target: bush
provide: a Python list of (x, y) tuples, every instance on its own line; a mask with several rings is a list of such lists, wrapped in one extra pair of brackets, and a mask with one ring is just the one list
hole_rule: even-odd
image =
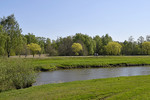
[(26, 88), (27, 87), (32, 86), (32, 83), (35, 82), (35, 73), (33, 68), (30, 62), (28, 61), (26, 61), (22, 59), (0, 59), (0, 91), (2, 91), (14, 89)]

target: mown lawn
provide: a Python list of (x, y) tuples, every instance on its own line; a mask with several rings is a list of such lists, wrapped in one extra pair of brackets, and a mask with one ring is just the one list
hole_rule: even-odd
[(116, 66), (126, 66), (131, 65), (146, 64), (150, 64), (150, 56), (101, 56), (97, 57), (91, 56), (87, 56), (89, 57), (53, 57), (42, 59), (44, 58), (38, 59), (40, 58), (36, 59), (30, 59), (32, 58), (26, 59), (32, 61), (32, 63), (35, 67), (36, 68), (42, 69), (45, 70), (51, 70), (70, 68), (77, 68), (94, 67), (99, 67)]
[(13, 90), (0, 93), (0, 100), (77, 100), (89, 100), (93, 99), (100, 100), (150, 100), (150, 75), (145, 75), (147, 76), (140, 76), (120, 77), (114, 78), (98, 79), (82, 81), (78, 81), (63, 83), (54, 84), (50, 84), (38, 86), (34, 86), (29, 88), (17, 90)]

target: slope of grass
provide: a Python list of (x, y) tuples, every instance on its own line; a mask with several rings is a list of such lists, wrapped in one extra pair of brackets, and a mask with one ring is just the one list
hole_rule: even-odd
[(78, 81), (63, 83), (56, 84), (52, 84), (37, 86), (32, 87), (24, 89), (8, 91), (0, 93), (0, 100), (74, 100), (78, 99), (79, 100), (89, 100), (93, 99), (106, 100), (150, 100), (150, 75), (145, 75), (147, 76), (140, 76), (120, 77), (114, 78), (98, 79), (82, 81)]
[(51, 70), (61, 69), (74, 68), (78, 68), (95, 67), (100, 67), (117, 66), (130, 66), (134, 65), (132, 66), (142, 65), (146, 65), (150, 64), (150, 56), (104, 56), (94, 57), (90, 56), (88, 57), (53, 57), (42, 59), (28, 59), (26, 60), (31, 60), (33, 64), (36, 68), (37, 69), (44, 70), (42, 71)]

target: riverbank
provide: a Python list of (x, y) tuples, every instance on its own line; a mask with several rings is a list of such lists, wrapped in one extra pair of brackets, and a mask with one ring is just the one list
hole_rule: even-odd
[(29, 88), (17, 90), (8, 91), (0, 93), (0, 100), (56, 100), (61, 99), (65, 100), (76, 99), (88, 100), (87, 99), (112, 100), (149, 100), (150, 98), (150, 75), (145, 75), (147, 76), (140, 76), (120, 77), (114, 78), (98, 79), (82, 81), (77, 81), (64, 83), (54, 84), (50, 84), (38, 86), (34, 86)]
[(36, 70), (45, 71), (50, 71), (60, 69), (65, 69), (80, 68), (84, 68), (97, 67), (95, 68), (102, 67), (113, 67), (130, 66), (143, 66), (150, 65), (150, 56), (97, 56), (99, 57), (91, 56), (82, 56), (76, 57), (70, 56), (72, 57), (57, 57), (41, 58), (31, 58), (25, 59), (31, 61), (34, 66)]

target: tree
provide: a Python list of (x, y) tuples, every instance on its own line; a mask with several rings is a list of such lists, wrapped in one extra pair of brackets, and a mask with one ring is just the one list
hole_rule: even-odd
[(106, 45), (105, 49), (106, 47), (106, 50), (107, 54), (112, 55), (119, 55), (121, 51), (122, 46), (118, 43), (116, 42), (110, 42)]
[(142, 43), (144, 42), (144, 37), (140, 36), (137, 41), (138, 41), (138, 44), (140, 48), (140, 52), (141, 50), (140, 54), (144, 54), (143, 53)]
[(14, 54), (15, 49), (19, 46), (21, 45), (17, 45), (21, 43), (20, 42), (22, 37), (21, 36), (21, 32), (22, 32), (20, 28), (19, 29), (19, 25), (14, 16), (14, 14), (11, 15), (6, 18), (4, 17), (0, 19), (0, 25), (4, 26), (3, 27), (4, 32), (5, 30), (6, 42), (5, 49), (8, 55), (9, 58), (11, 52), (12, 53), (13, 52)]
[(140, 36), (137, 41), (138, 41), (139, 44), (142, 44), (144, 41), (144, 37)]
[(27, 40), (27, 44), (34, 43), (38, 43), (38, 41), (34, 34), (33, 33), (29, 33), (26, 35), (25, 36)]
[(36, 39), (39, 46), (40, 44), (41, 50), (39, 53), (39, 56), (44, 53), (45, 53), (45, 49), (44, 48), (46, 44), (46, 38), (42, 37), (36, 37)]
[(95, 53), (102, 54), (102, 40), (98, 35), (93, 38), (93, 39), (96, 43), (96, 48)]
[(79, 55), (79, 52), (83, 50), (82, 47), (83, 46), (79, 43), (73, 43), (72, 48), (72, 49), (75, 54), (75, 55)]
[(46, 40), (46, 43), (44, 47), (46, 53), (50, 52), (49, 51), (49, 47), (51, 46), (51, 41), (48, 37)]
[(134, 41), (134, 39), (131, 35), (128, 40), (128, 42), (129, 42), (133, 43)]
[(4, 55), (5, 53), (5, 49), (6, 37), (4, 31), (2, 30), (2, 26), (0, 24), (0, 55)]
[(41, 51), (41, 49), (40, 45), (33, 43), (29, 44), (28, 43), (28, 48), (29, 48), (33, 56), (33, 58), (36, 53)]
[(57, 38), (57, 41), (60, 41), (58, 42), (57, 43), (58, 47), (59, 45), (58, 49), (59, 55), (64, 56), (71, 56), (72, 54), (72, 48), (71, 47), (73, 43), (72, 37), (70, 36), (69, 36), (65, 38), (61, 38), (58, 40)]
[(147, 35), (146, 37), (146, 41), (148, 41), (149, 43), (150, 39), (150, 35)]
[(55, 50), (55, 45), (57, 45), (53, 39), (53, 41), (51, 45), (51, 40), (48, 38), (46, 39), (45, 50), (47, 54), (48, 52), (49, 56), (54, 56), (58, 55), (58, 53), (56, 49)]
[(109, 42), (113, 42), (112, 41), (111, 35), (110, 37), (107, 33), (104, 37), (104, 34), (102, 37), (102, 41), (103, 45), (107, 45)]
[(105, 36), (103, 34), (102, 39), (102, 46), (100, 54), (105, 55), (106, 53), (105, 47), (109, 42), (113, 42), (112, 41), (111, 35), (110, 37), (107, 33)]
[(22, 51), (23, 51), (24, 47), (25, 44), (26, 46), (26, 38), (22, 35), (20, 35), (20, 39), (18, 40), (17, 47), (15, 49), (15, 54), (20, 56)]
[[(96, 48), (96, 43), (92, 38), (91, 36), (90, 38), (90, 36), (79, 33), (78, 33), (74, 36), (73, 37), (74, 44), (76, 41), (76, 43), (80, 41), (80, 43), (83, 43), (83, 52), (86, 52), (88, 51), (88, 56), (89, 55), (93, 55)], [(86, 51), (86, 50), (87, 50), (87, 51)]]
[(129, 53), (133, 55), (134, 51), (133, 53), (134, 45), (134, 39), (131, 35), (128, 39), (128, 48), (132, 50), (129, 51), (131, 52)]
[(144, 52), (148, 55), (150, 54), (150, 42), (145, 42), (142, 44)]
[(53, 45), (51, 45), (47, 46), (46, 50), (47, 48), (47, 54), (48, 52), (49, 56), (54, 56), (58, 55), (58, 52), (51, 46)]

